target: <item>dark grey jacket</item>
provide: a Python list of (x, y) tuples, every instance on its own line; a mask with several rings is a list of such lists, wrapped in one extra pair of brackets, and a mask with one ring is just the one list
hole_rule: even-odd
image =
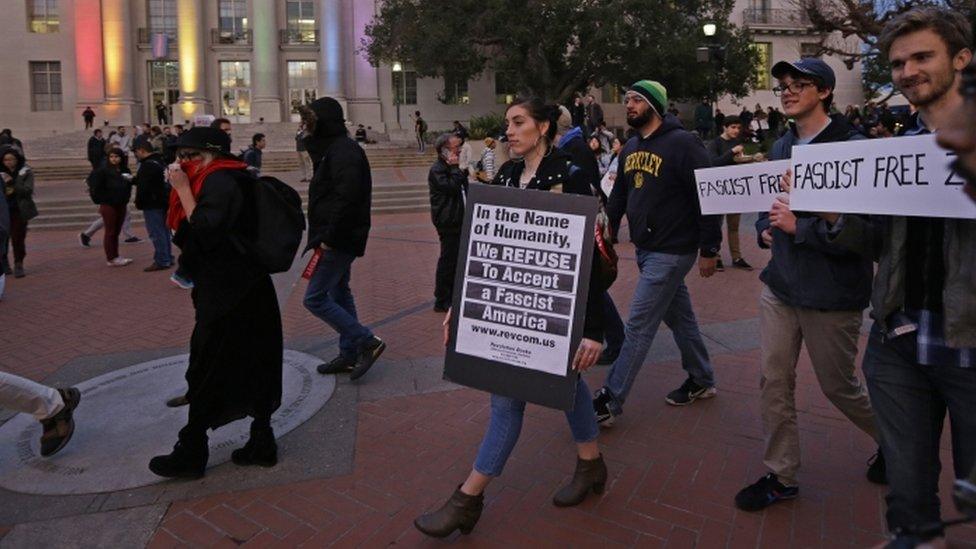
[[(794, 212), (797, 218), (796, 235), (790, 235), (776, 228), (771, 229), (773, 240), (770, 262), (759, 277), (779, 299), (792, 306), (824, 310), (852, 311), (865, 309), (869, 302), (873, 264), (872, 256), (829, 239), (827, 223), (820, 217), (808, 212)], [(843, 116), (834, 116), (829, 126), (810, 143), (822, 143), (863, 139), (862, 135), (852, 128)], [(769, 159), (778, 160), (790, 158), (792, 149), (797, 139), (795, 128), (791, 128), (773, 146)], [(765, 248), (761, 235), (764, 230), (771, 228), (768, 211), (759, 215), (756, 226), (759, 245)]]

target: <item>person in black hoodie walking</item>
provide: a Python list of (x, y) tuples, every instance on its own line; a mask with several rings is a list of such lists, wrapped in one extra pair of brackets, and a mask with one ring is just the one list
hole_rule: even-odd
[[(800, 464), (800, 449), (795, 402), (796, 366), (803, 341), (822, 391), (836, 408), (880, 445), (880, 437), (868, 395), (854, 372), (863, 311), (870, 298), (873, 259), (829, 240), (829, 224), (816, 213), (792, 213), (787, 193), (777, 197), (769, 213), (761, 213), (756, 224), (760, 247), (772, 249), (770, 261), (759, 277), (765, 284), (760, 297), (761, 377), (761, 412), (765, 441), (764, 465), (770, 471), (759, 480), (743, 489), (734, 497), (737, 508), (755, 512), (779, 501), (798, 496), (797, 475)], [(796, 62), (777, 62), (771, 73), (780, 82), (773, 92), (780, 96), (786, 114), (796, 122), (772, 147), (772, 160), (790, 159), (793, 146), (864, 139), (841, 114), (828, 115), (836, 79), (830, 66), (817, 58), (804, 58)], [(885, 483), (884, 460), (879, 451), (867, 474), (872, 482)], [(788, 191), (790, 173), (783, 178)]]
[(698, 136), (685, 130), (677, 118), (664, 112), (668, 103), (666, 89), (658, 82), (642, 79), (630, 87), (625, 100), (628, 124), (639, 132), (621, 150), (616, 181), (609, 200), (608, 213), (612, 227), (618, 227), (623, 214), (627, 215), (640, 273), (625, 331), (625, 341), (607, 376), (604, 387), (595, 394), (593, 404), (601, 424), (611, 426), (615, 416), (622, 414), (622, 406), (643, 363), (662, 319), (668, 325), (681, 352), (683, 367), (688, 374), (687, 381), (666, 396), (666, 403), (683, 406), (716, 395), (714, 375), (684, 280), (698, 257), (700, 276), (709, 277), (715, 273), (717, 256), (721, 242), (720, 217), (701, 215), (693, 170), (710, 166), (708, 154)]
[(90, 163), (93, 170), (99, 168), (104, 161), (106, 156), (105, 151), (106, 141), (103, 137), (103, 133), (101, 129), (95, 129), (92, 136), (89, 139), (87, 143), (87, 158)]
[(464, 216), (465, 200), (468, 184), (467, 177), (459, 166), (460, 153), (462, 138), (452, 132), (440, 135), (435, 142), (437, 157), (427, 176), (431, 207), (431, 217), (440, 241), (440, 254), (437, 264), (435, 284), (435, 312), (445, 312), (451, 307), (461, 228)]
[(311, 313), (322, 320), (339, 333), (339, 355), (328, 363), (319, 365), (318, 372), (324, 374), (350, 373), (350, 380), (359, 379), (367, 372), (386, 348), (386, 344), (359, 322), (352, 293), (349, 287), (353, 260), (364, 255), (370, 226), (371, 190), (372, 186), (369, 162), (363, 149), (348, 135), (341, 105), (333, 98), (325, 97), (312, 102), (304, 113), (310, 135), (306, 140), (306, 149), (317, 159), (315, 172), (309, 187), (308, 212), (308, 242), (306, 251), (314, 249), (318, 260), (305, 294), (304, 305)]
[(134, 147), (134, 153), (139, 161), (139, 168), (133, 180), (136, 190), (135, 207), (143, 212), (147, 231), (154, 248), (153, 263), (144, 269), (145, 273), (169, 269), (173, 262), (171, 251), (171, 235), (166, 223), (170, 187), (166, 180), (166, 164), (161, 155), (154, 151), (152, 144), (144, 142)]

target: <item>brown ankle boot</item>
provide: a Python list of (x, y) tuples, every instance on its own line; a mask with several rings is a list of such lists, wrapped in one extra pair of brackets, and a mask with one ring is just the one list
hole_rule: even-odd
[(429, 536), (439, 538), (447, 537), (459, 528), (461, 533), (466, 535), (470, 533), (480, 517), (483, 507), (483, 494), (471, 496), (461, 492), (460, 485), (448, 501), (439, 509), (432, 513), (425, 514), (415, 519), (414, 524), (417, 529)]
[(576, 506), (583, 501), (591, 489), (596, 494), (602, 494), (607, 480), (607, 469), (601, 454), (601, 456), (593, 460), (585, 460), (578, 457), (575, 473), (569, 484), (560, 489), (553, 498), (553, 505), (560, 507)]

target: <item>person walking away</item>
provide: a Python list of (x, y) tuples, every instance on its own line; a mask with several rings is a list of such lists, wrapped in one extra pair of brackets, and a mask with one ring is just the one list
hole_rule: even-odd
[(572, 125), (574, 127), (585, 127), (586, 115), (586, 109), (583, 97), (578, 94), (574, 95), (574, 102), (571, 109)]
[[(0, 150), (0, 179), (2, 179), (3, 191), (9, 212), (10, 222), (10, 245), (13, 249), (13, 269), (11, 274), (16, 278), (23, 278), (26, 274), (24, 267), (24, 260), (26, 256), (26, 239), (29, 221), (39, 215), (33, 198), (34, 188), (34, 174), (19, 149), (9, 146)], [(6, 258), (8, 251), (5, 247), (3, 253)]]
[(132, 263), (132, 259), (119, 256), (118, 242), (122, 224), (126, 215), (127, 207), (131, 194), (131, 174), (128, 168), (123, 163), (123, 152), (119, 149), (112, 149), (108, 155), (108, 161), (101, 167), (92, 172), (88, 179), (91, 191), (92, 200), (99, 206), (99, 211), (104, 224), (103, 245), (108, 266), (113, 267), (122, 267)]
[(84, 123), (84, 129), (87, 130), (92, 128), (94, 119), (96, 115), (93, 109), (89, 106), (82, 112), (82, 116)]
[(310, 181), (313, 173), (312, 166), (312, 161), (305, 147), (305, 139), (308, 135), (305, 129), (304, 123), (301, 123), (295, 137), (296, 145), (296, 149), (299, 159), (299, 163), (302, 170), (302, 177), (301, 182), (304, 183)]
[[(950, 419), (954, 478), (965, 478), (976, 465), (976, 336), (976, 292), (972, 283), (976, 276), (976, 220), (881, 215), (872, 222), (846, 214), (838, 216), (825, 215), (833, 230), (835, 242), (879, 259), (871, 299), (872, 327), (862, 365), (881, 434), (890, 489), (887, 495), (886, 525), (894, 537), (888, 548), (938, 546), (944, 542), (939, 493), (940, 443), (946, 412)], [(933, 133), (944, 143), (942, 132), (953, 127), (967, 102), (960, 90), (963, 71), (973, 60), (973, 36), (969, 20), (958, 11), (943, 7), (914, 8), (888, 20), (879, 37), (879, 51), (889, 62), (893, 84), (917, 110), (902, 132), (904, 136)], [(971, 156), (957, 157), (954, 165), (971, 175)], [(972, 129), (972, 118), (963, 118), (961, 123)]]
[(585, 135), (588, 136), (597, 128), (604, 124), (604, 112), (601, 105), (598, 103), (593, 95), (590, 94), (586, 96), (585, 121), (583, 129)]
[(428, 130), (427, 122), (421, 117), (420, 111), (415, 111), (414, 125), (420, 153), (424, 153), (426, 149), (426, 134)]
[(166, 180), (166, 162), (150, 143), (143, 143), (136, 146), (134, 153), (139, 160), (140, 167), (132, 181), (136, 189), (135, 207), (143, 212), (147, 232), (154, 248), (153, 262), (143, 271), (152, 272), (169, 269), (173, 262), (171, 250), (171, 236), (166, 224), (166, 214), (168, 209), (170, 186)]
[(386, 348), (385, 343), (359, 322), (353, 295), (350, 289), (351, 267), (355, 259), (364, 255), (369, 232), (372, 182), (369, 163), (364, 150), (348, 136), (341, 105), (334, 98), (322, 97), (308, 106), (315, 115), (314, 125), (309, 125), (310, 136), (306, 143), (323, 154), (309, 188), (308, 217), (308, 244), (305, 251), (314, 250), (319, 259), (309, 281), (304, 300), (304, 307), (339, 333), (339, 355), (328, 363), (319, 365), (317, 369), (322, 374), (349, 373), (353, 382), (366, 374)]
[(486, 137), (484, 140), (485, 149), (483, 150), (476, 175), (477, 182), (488, 183), (492, 181), (496, 174), (496, 157), (495, 153), (496, 141), (493, 137)]
[(681, 385), (666, 396), (665, 401), (674, 406), (688, 405), (700, 399), (715, 397), (716, 391), (714, 374), (698, 325), (684, 279), (698, 258), (700, 276), (713, 276), (721, 241), (720, 219), (716, 216), (702, 216), (698, 202), (694, 170), (711, 166), (708, 154), (697, 135), (683, 129), (679, 120), (663, 110), (668, 103), (666, 88), (656, 81), (641, 80), (632, 85), (625, 96), (627, 123), (639, 133), (627, 142), (620, 154), (618, 173), (608, 205), (610, 227), (618, 227), (623, 214), (627, 215), (640, 273), (625, 331), (625, 341), (593, 403), (599, 422), (609, 427), (623, 411), (623, 407), (662, 320), (669, 327), (682, 356), (682, 366), (689, 376)]
[(95, 129), (92, 136), (89, 139), (87, 143), (87, 158), (93, 170), (97, 169), (104, 161), (106, 153), (105, 152), (106, 141), (103, 137), (102, 129)]
[(437, 158), (428, 173), (428, 185), (431, 208), (431, 218), (440, 242), (440, 253), (437, 264), (434, 295), (435, 299), (434, 312), (448, 312), (453, 302), (453, 288), (460, 242), (460, 234), (464, 216), (468, 179), (459, 166), (462, 138), (456, 134), (443, 134), (434, 142)]
[[(757, 511), (782, 500), (796, 498), (799, 492), (800, 443), (795, 398), (797, 360), (804, 342), (818, 383), (827, 399), (857, 427), (880, 446), (880, 437), (868, 394), (855, 374), (855, 361), (864, 308), (868, 305), (872, 272), (872, 256), (829, 241), (827, 222), (813, 213), (791, 212), (787, 193), (776, 198), (770, 211), (761, 213), (756, 223), (759, 246), (772, 249), (771, 259), (759, 278), (764, 284), (760, 298), (760, 407), (765, 443), (764, 464), (768, 472), (756, 482), (737, 492), (734, 505), (745, 511)], [(782, 61), (773, 66), (772, 75), (779, 82), (773, 93), (779, 96), (786, 114), (796, 122), (772, 147), (772, 160), (790, 159), (794, 147), (817, 143), (842, 142), (864, 139), (841, 114), (828, 115), (836, 82), (833, 70), (819, 58), (805, 58), (792, 62)], [(868, 480), (882, 485), (885, 481), (885, 459), (880, 450), (869, 462)], [(784, 175), (784, 191), (789, 189), (790, 173)]]
[[(741, 132), (741, 123), (737, 116), (733, 115), (724, 118), (722, 132), (719, 136), (709, 141), (706, 147), (713, 167), (730, 166), (741, 162), (748, 158), (744, 154), (744, 148), (739, 139)], [(724, 218), (727, 229), (727, 241), (733, 267), (751, 271), (753, 267), (742, 257), (739, 236), (739, 225), (742, 214), (725, 214)], [(716, 263), (716, 271), (724, 271), (724, 266), (719, 256)]]
[(270, 417), (281, 405), (283, 340), (281, 318), (274, 286), (266, 269), (241, 249), (240, 241), (252, 238), (256, 230), (256, 206), (243, 185), (255, 183), (246, 173), (246, 165), (228, 154), (229, 137), (218, 129), (197, 126), (181, 135), (176, 144), (179, 165), (168, 168), (168, 178), (172, 186), (166, 224), (175, 233), (173, 241), (181, 250), (182, 264), (194, 281), (195, 323), (190, 341), (190, 355), (187, 376), (188, 423), (180, 430), (172, 453), (151, 458), (148, 468), (158, 476), (173, 478), (199, 478), (204, 475), (209, 456), (207, 431), (248, 416), (252, 418), (249, 438), (243, 447), (232, 451), (232, 461), (239, 466), (276, 466), (279, 455)]
[(257, 133), (252, 136), (251, 146), (242, 154), (242, 159), (247, 165), (249, 170), (257, 176), (260, 176), (262, 164), (262, 158), (263, 150), (266, 146), (266, 136), (262, 133)]
[(64, 448), (72, 438), (75, 428), (73, 413), (81, 401), (81, 392), (76, 388), (52, 388), (7, 372), (0, 371), (0, 408), (32, 415), (41, 423), (42, 433), (40, 440), (40, 452), (42, 457), (50, 457)]
[[(518, 98), (506, 110), (506, 136), (513, 152), (521, 158), (505, 162), (492, 184), (543, 192), (569, 192), (570, 188), (591, 196), (588, 183), (580, 180), (582, 173), (574, 167), (568, 154), (552, 147), (556, 134), (556, 120), (566, 107), (545, 104), (540, 98)], [(416, 518), (414, 524), (417, 529), (431, 537), (447, 537), (457, 530), (464, 534), (470, 533), (479, 519), (483, 508), (485, 490), (495, 477), (500, 476), (519, 438), (527, 402), (493, 393), (490, 397), (490, 419), (472, 468), (465, 480), (439, 509)], [(584, 380), (577, 374), (575, 407), (565, 413), (576, 447), (576, 466), (572, 479), (554, 494), (551, 502), (558, 507), (570, 507), (582, 503), (591, 491), (598, 496), (605, 490), (608, 473), (598, 442), (599, 430), (593, 410), (589, 405), (589, 390)], [(592, 274), (585, 305), (583, 335), (572, 362), (572, 369), (580, 373), (592, 367), (600, 353), (602, 336), (602, 299), (610, 283), (600, 277), (599, 254), (595, 253), (591, 267)], [(445, 346), (448, 339), (449, 314), (445, 323)]]
[(714, 121), (714, 117), (711, 104), (703, 98), (700, 103), (695, 107), (694, 114), (694, 120), (695, 130), (703, 141), (710, 137)]

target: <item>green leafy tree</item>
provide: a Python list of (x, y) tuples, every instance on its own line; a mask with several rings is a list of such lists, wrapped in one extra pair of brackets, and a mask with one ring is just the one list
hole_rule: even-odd
[[(489, 69), (504, 75), (518, 91), (536, 94), (550, 100), (567, 101), (574, 93), (590, 86), (626, 85), (644, 77), (664, 82), (672, 98), (687, 99), (726, 94), (741, 96), (750, 92), (756, 58), (746, 31), (727, 23), (735, 0), (673, 0), (653, 3), (647, 0), (453, 0), (449, 3), (418, 0), (383, 0), (374, 21), (367, 27), (362, 49), (373, 64), (398, 62), (409, 63), (419, 76), (469, 79)], [(712, 45), (724, 48), (724, 60), (707, 63), (696, 62), (696, 48), (707, 45), (701, 26), (706, 20), (719, 24)]]

